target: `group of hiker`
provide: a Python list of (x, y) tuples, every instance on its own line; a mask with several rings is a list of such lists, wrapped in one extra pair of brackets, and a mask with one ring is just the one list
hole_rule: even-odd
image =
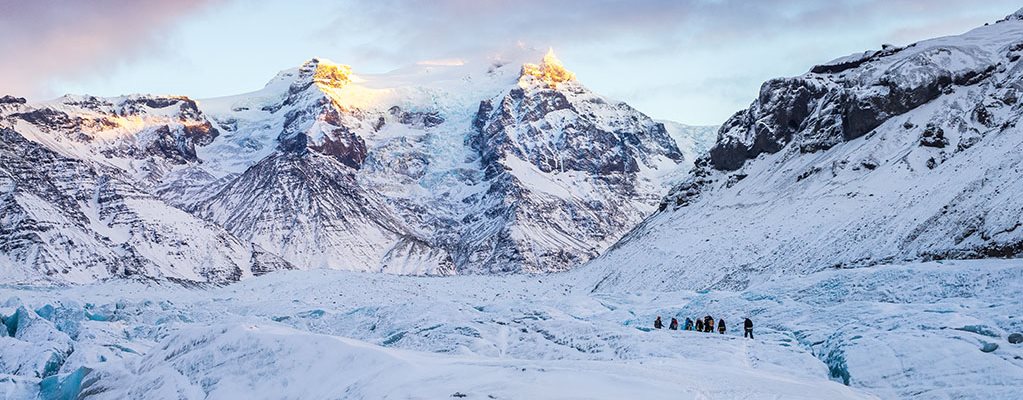
[[(713, 333), (715, 330), (715, 319), (708, 315), (702, 318), (698, 318), (694, 321), (687, 317), (681, 330)], [(745, 318), (743, 325), (744, 331), (744, 337), (753, 338), (753, 323), (749, 318)], [(716, 326), (718, 334), (725, 334), (726, 330), (726, 323), (724, 319), (719, 319)], [(673, 317), (668, 328), (670, 330), (680, 330), (679, 321)], [(659, 329), (663, 329), (663, 323), (659, 315), (654, 322), (654, 328)]]

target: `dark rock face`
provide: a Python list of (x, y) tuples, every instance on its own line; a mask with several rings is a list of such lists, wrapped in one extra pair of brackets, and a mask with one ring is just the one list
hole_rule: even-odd
[(1, 97), (0, 98), (0, 104), (23, 104), (27, 103), (25, 98), (10, 96), (12, 95), (6, 95)]
[(921, 134), (920, 139), (920, 146), (939, 148), (943, 148), (949, 145), (949, 141), (946, 137), (942, 128), (931, 124), (930, 123)]
[(81, 122), (81, 118), (77, 117), (70, 117), (67, 113), (47, 108), (28, 112), (12, 114), (12, 117), (21, 119), (32, 124), (51, 130), (71, 130), (80, 126)]
[(211, 139), (209, 132), (214, 128), (208, 123), (204, 125), (183, 128), (181, 134), (175, 134), (170, 127), (165, 125), (157, 128), (152, 133), (155, 137), (146, 149), (147, 153), (161, 157), (169, 161), (174, 164), (183, 164), (200, 161), (196, 155), (195, 144), (208, 144)]
[[(643, 216), (626, 199), (638, 196), (637, 176), (642, 168), (651, 168), (655, 156), (679, 162), (683, 156), (662, 125), (623, 104), (611, 104), (578, 85), (562, 84), (558, 89), (543, 85), (513, 88), (495, 104), (492, 100), (481, 101), (473, 123), (476, 132), (466, 138), (466, 145), (477, 152), (489, 189), (478, 198), (468, 199), (479, 207), (478, 213), (466, 217), (455, 255), (455, 263), (476, 272), (547, 271), (562, 270), (595, 257), (602, 247), (614, 241)], [(535, 188), (516, 160), (520, 160), (547, 174), (584, 174), (596, 189), (608, 195), (587, 201), (548, 195)], [(551, 238), (522, 239), (533, 235)], [(560, 245), (546, 244), (559, 241)]]
[[(278, 139), (280, 150), (295, 154), (304, 154), (309, 150), (334, 157), (343, 164), (355, 169), (360, 169), (368, 154), (368, 150), (364, 140), (346, 125), (345, 118), (340, 111), (331, 107), (325, 107), (318, 110), (311, 110), (301, 109), (292, 111), (287, 115), (284, 129)], [(313, 122), (318, 120), (325, 123), (325, 127), (319, 127), (319, 132), (310, 132), (313, 127)], [(320, 138), (316, 140), (310, 140), (310, 134), (320, 134)]]
[[(95, 151), (107, 157), (126, 158), (140, 160), (155, 158), (174, 164), (198, 163), (195, 147), (209, 145), (219, 135), (219, 131), (202, 114), (194, 100), (183, 97), (136, 96), (124, 98), (116, 103), (94, 97), (89, 96), (80, 98), (66, 98), (58, 107), (44, 107), (11, 114), (11, 118), (17, 118), (34, 125), (44, 132), (65, 136), (76, 142), (96, 145)], [(97, 132), (121, 128), (126, 118), (143, 119), (149, 118), (152, 122), (125, 137), (106, 139), (101, 143), (96, 143)], [(161, 110), (178, 106), (172, 117), (151, 117), (151, 110)], [(87, 110), (91, 113), (71, 115), (61, 109), (76, 109)]]
[(711, 162), (715, 169), (728, 171), (740, 168), (746, 161), (764, 153), (776, 153), (792, 142), (805, 154), (829, 149), (837, 144), (864, 136), (891, 118), (905, 113), (933, 100), (954, 86), (964, 86), (976, 84), (994, 72), (995, 65), (982, 65), (966, 71), (951, 70), (941, 62), (944, 58), (967, 57), (957, 48), (934, 48), (908, 56), (900, 67), (869, 77), (863, 75), (874, 74), (871, 65), (888, 62), (889, 57), (902, 56), (903, 48), (888, 48), (863, 58), (815, 67), (803, 76), (770, 80), (763, 84), (759, 96), (748, 109), (738, 112), (721, 126), (718, 143), (710, 150)]
[(335, 157), (344, 164), (354, 169), (360, 169), (367, 156), (367, 152), (366, 145), (363, 139), (346, 128), (343, 127), (332, 130), (329, 135), (325, 136), (322, 143), (310, 146), (310, 148), (324, 154), (330, 155)]
[(691, 171), (689, 179), (671, 190), (658, 207), (659, 211), (665, 211), (670, 205), (673, 208), (689, 206), (700, 195), (704, 187), (711, 183), (711, 176), (713, 172), (710, 163), (709, 155), (697, 159), (694, 163), (694, 167)]
[[(647, 162), (649, 157), (660, 154), (674, 161), (681, 161), (682, 155), (661, 124), (654, 123), (625, 104), (607, 105), (602, 98), (589, 98), (585, 100), (590, 110), (582, 110), (570, 102), (562, 90), (515, 88), (503, 98), (495, 111), (489, 101), (482, 102), (473, 124), (480, 132), (468, 139), (468, 145), (480, 152), (484, 166), (510, 155), (528, 161), (544, 172), (565, 171), (577, 171), (602, 175), (618, 173), (630, 174), (639, 171), (639, 164)], [(594, 110), (609, 111), (631, 114), (617, 126), (603, 126)], [(571, 117), (561, 121), (546, 120), (547, 115), (566, 115)], [(585, 96), (585, 92), (572, 93), (570, 87), (565, 89), (570, 95)], [(488, 177), (497, 172), (492, 168), (487, 168)], [(511, 132), (517, 129), (516, 138), (512, 139)]]
[(424, 128), (431, 128), (441, 124), (446, 120), (436, 111), (427, 112), (417, 111), (413, 112), (407, 111), (403, 111), (399, 106), (392, 106), (388, 111), (391, 116), (396, 118), (401, 124)]

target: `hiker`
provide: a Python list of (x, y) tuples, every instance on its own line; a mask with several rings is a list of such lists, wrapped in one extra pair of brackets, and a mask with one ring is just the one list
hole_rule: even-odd
[(748, 337), (753, 340), (753, 322), (748, 318), (746, 318), (744, 322), (744, 337)]
[(722, 319), (720, 319), (718, 323), (718, 330), (719, 334), (725, 334), (726, 330), (726, 325), (724, 320)]
[(659, 317), (658, 315), (656, 319), (654, 322), (654, 328), (658, 329), (662, 329), (663, 326), (660, 315)]
[(691, 331), (694, 329), (693, 321), (692, 319), (687, 317), (685, 321), (684, 330)]
[(701, 332), (703, 331), (703, 320), (698, 318), (697, 319), (695, 325), (695, 327), (696, 331)]
[(677, 319), (673, 317), (669, 325), (669, 330), (678, 330), (679, 324), (678, 320)]
[(714, 320), (711, 316), (707, 316), (705, 317), (704, 328), (705, 332), (712, 333), (714, 330)]

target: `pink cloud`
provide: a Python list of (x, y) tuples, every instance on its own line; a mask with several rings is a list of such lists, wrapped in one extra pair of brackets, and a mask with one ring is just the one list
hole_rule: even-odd
[(161, 38), (161, 31), (168, 28), (177, 20), (199, 9), (212, 0), (185, 0), (153, 2), (132, 0), (103, 0), (83, 1), (35, 0), (31, 1), (0, 3), (0, 52), (5, 60), (0, 65), (0, 93), (34, 97), (55, 95), (46, 88), (47, 81), (56, 77), (74, 76), (107, 68), (112, 69), (120, 62), (143, 53)]

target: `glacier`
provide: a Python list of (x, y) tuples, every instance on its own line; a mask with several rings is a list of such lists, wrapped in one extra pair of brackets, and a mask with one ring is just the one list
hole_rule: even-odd
[[(1010, 398), (1021, 389), (1018, 377), (1023, 371), (1023, 347), (1006, 341), (1009, 334), (1023, 330), (1018, 299), (1023, 298), (1023, 266), (1012, 260), (978, 260), (883, 266), (845, 271), (828, 271), (761, 284), (742, 290), (596, 292), (578, 283), (586, 269), (555, 275), (421, 277), (325, 270), (273, 272), (227, 286), (202, 289), (119, 281), (69, 287), (0, 286), (4, 320), (31, 320), (32, 330), (4, 338), (1, 394), (50, 387), (40, 382), (79, 382), (79, 398), (322, 398), (449, 397), (457, 392), (472, 398), (615, 398), (642, 393), (654, 398)], [(725, 319), (733, 329), (725, 335), (652, 329), (653, 318), (698, 317), (706, 314)], [(738, 327), (745, 316), (754, 319), (756, 340), (744, 339)], [(53, 368), (44, 366), (48, 354), (62, 355)], [(26, 360), (17, 366), (6, 360)]]

